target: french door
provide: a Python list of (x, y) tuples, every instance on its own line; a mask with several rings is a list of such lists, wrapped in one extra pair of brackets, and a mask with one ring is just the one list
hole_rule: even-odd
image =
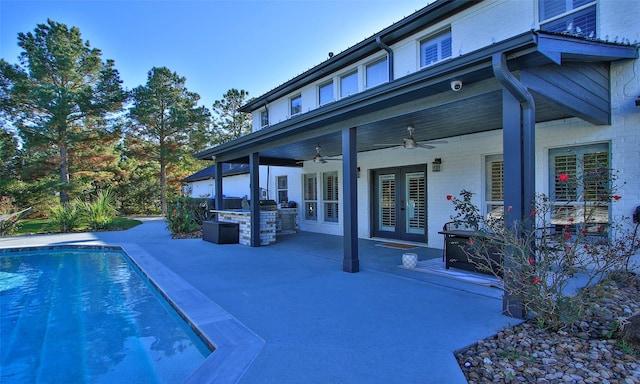
[(427, 224), (426, 219), (426, 169), (424, 165), (416, 166), (379, 169), (372, 171), (372, 199), (371, 220), (372, 236), (377, 237), (422, 242), (427, 242), (426, 235)]

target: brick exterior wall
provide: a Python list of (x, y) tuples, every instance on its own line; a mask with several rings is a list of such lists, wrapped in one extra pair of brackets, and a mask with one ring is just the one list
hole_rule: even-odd
[[(251, 213), (244, 211), (213, 211), (217, 213), (218, 221), (238, 223), (239, 225), (239, 243), (244, 245), (251, 246)], [(265, 246), (276, 242), (276, 211), (260, 211), (260, 237), (261, 245)]]

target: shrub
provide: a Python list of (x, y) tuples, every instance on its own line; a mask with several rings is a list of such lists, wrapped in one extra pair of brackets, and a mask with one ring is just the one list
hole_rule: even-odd
[(166, 216), (167, 228), (171, 231), (173, 235), (189, 233), (193, 232), (199, 229), (202, 222), (202, 216), (197, 213), (203, 211), (199, 204), (194, 204), (193, 199), (181, 197), (179, 197), (170, 202), (168, 212)]
[(69, 202), (64, 204), (60, 203), (49, 210), (49, 220), (59, 228), (60, 232), (70, 232), (78, 226), (81, 217), (80, 212), (77, 208), (79, 202)]
[[(456, 214), (450, 218), (458, 225), (466, 225), (478, 230), (478, 238), (472, 238), (465, 251), (477, 268), (494, 275), (503, 282), (504, 294), (521, 300), (526, 315), (533, 316), (540, 327), (556, 330), (572, 326), (584, 316), (594, 304), (593, 294), (599, 290), (599, 282), (612, 272), (624, 271), (623, 276), (633, 276), (630, 259), (640, 248), (640, 244), (636, 237), (637, 225), (634, 230), (627, 217), (618, 218), (607, 228), (603, 225), (595, 223), (594, 217), (597, 209), (622, 198), (614, 193), (613, 187), (594, 204), (586, 204), (586, 198), (582, 198), (584, 205), (574, 211), (582, 213), (580, 218), (568, 217), (569, 224), (580, 221), (580, 225), (558, 224), (550, 219), (559, 208), (545, 195), (537, 195), (529, 217), (519, 222), (511, 229), (504, 224), (510, 213), (509, 206), (500, 218), (493, 217), (485, 218), (480, 214), (480, 210), (471, 203), (472, 192), (462, 190), (460, 198), (448, 195), (447, 199), (453, 203)], [(497, 249), (503, 264), (499, 266), (491, 255)], [(561, 175), (561, 179), (566, 179), (567, 175)]]
[(96, 199), (92, 202), (83, 202), (84, 215), (90, 228), (94, 230), (103, 230), (108, 228), (117, 213), (115, 206), (115, 199), (113, 193), (109, 190), (102, 190), (97, 193)]

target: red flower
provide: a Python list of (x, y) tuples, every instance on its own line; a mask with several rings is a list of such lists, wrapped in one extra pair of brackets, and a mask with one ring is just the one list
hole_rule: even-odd
[(451, 200), (452, 199), (452, 195), (447, 195), (446, 198), (447, 200)]
[(508, 206), (507, 209), (507, 211), (511, 211), (512, 210), (512, 206)]
[(617, 201), (618, 200), (622, 198), (622, 197), (618, 195), (615, 195), (614, 194), (613, 199)]
[(574, 217), (573, 219), (572, 217), (567, 220), (570, 222), (574, 222)]
[(603, 231), (604, 229), (605, 228), (601, 225), (600, 224), (597, 228), (598, 231)]
[(540, 283), (540, 279), (537, 277), (536, 276), (533, 280), (533, 282), (537, 284), (538, 283)]
[(585, 229), (583, 229), (582, 231), (581, 229), (581, 234), (585, 235), (589, 232)]
[(536, 260), (532, 257), (530, 257), (528, 261), (529, 261), (530, 264), (533, 264), (535, 261)]
[(571, 238), (571, 233), (569, 232), (565, 232), (565, 240), (570, 240)]
[(535, 216), (537, 213), (537, 211), (536, 210), (532, 210), (531, 212), (531, 216)]
[(569, 176), (566, 174), (563, 173), (558, 175), (558, 180), (561, 182), (567, 182), (569, 180)]
[(472, 239), (469, 239), (469, 245), (473, 245), (474, 243)]

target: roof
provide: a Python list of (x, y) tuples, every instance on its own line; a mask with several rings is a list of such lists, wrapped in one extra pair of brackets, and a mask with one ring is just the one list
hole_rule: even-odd
[[(197, 172), (183, 179), (182, 182), (193, 182), (203, 180), (211, 179), (215, 178), (216, 172), (216, 165), (214, 164)], [(222, 163), (223, 173), (223, 177), (249, 173), (249, 164), (244, 164)]]
[(325, 61), (286, 82), (261, 96), (253, 99), (238, 110), (242, 112), (251, 112), (266, 105), (269, 101), (273, 101), (297, 89), (315, 81), (323, 77), (328, 73), (334, 72), (350, 65), (359, 60), (381, 50), (378, 41), (386, 45), (390, 45), (407, 37), (416, 31), (450, 16), (478, 3), (478, 0), (439, 0), (432, 3), (344, 51), (334, 55)]
[[(605, 84), (596, 86), (606, 93), (603, 116), (591, 115), (595, 108), (571, 108), (549, 98), (536, 100), (536, 122), (548, 121), (577, 116), (594, 124), (607, 124), (609, 116), (608, 95), (608, 63), (620, 59), (638, 59), (638, 46), (608, 42), (540, 31), (529, 31), (393, 80), (389, 82), (253, 132), (240, 138), (197, 153), (196, 158), (246, 164), (250, 153), (260, 152), (260, 164), (273, 165), (274, 160), (284, 161), (290, 158), (292, 165), (313, 158), (316, 147), (320, 145), (324, 156), (336, 156), (342, 153), (340, 134), (344, 127), (358, 127), (358, 152), (381, 149), (376, 143), (391, 143), (402, 138), (408, 125), (414, 125), (416, 141), (427, 141), (502, 128), (502, 90), (493, 73), (492, 56), (506, 54), (510, 71), (522, 71), (529, 68), (552, 67), (575, 71), (585, 66), (597, 67), (604, 72)], [(451, 79), (463, 81), (465, 92), (450, 92)], [(572, 103), (585, 101), (585, 92), (574, 92), (568, 95)], [(561, 89), (553, 85), (548, 91), (555, 92)], [(584, 81), (590, 77), (583, 74), (577, 80)], [(571, 64), (579, 66), (572, 69)]]

